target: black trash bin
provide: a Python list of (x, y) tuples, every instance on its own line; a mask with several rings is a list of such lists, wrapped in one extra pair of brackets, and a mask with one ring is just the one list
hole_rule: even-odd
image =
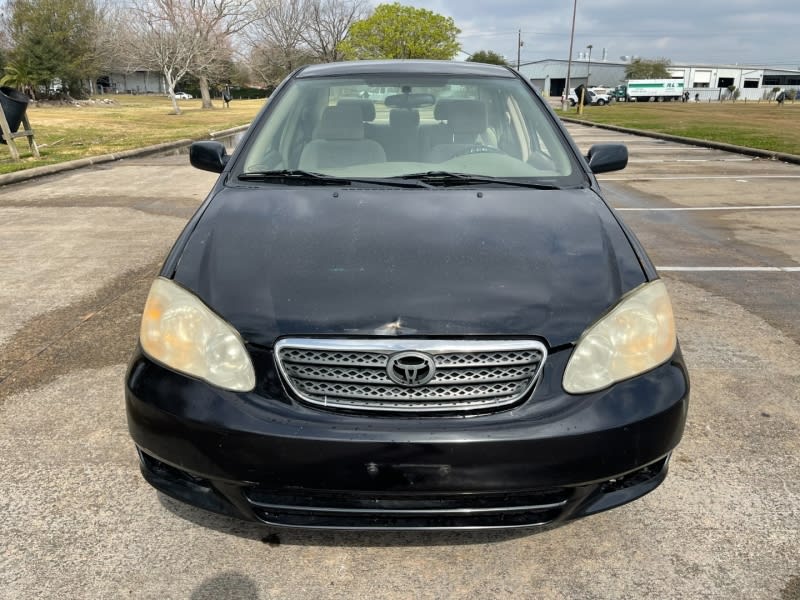
[[(12, 88), (8, 87), (0, 87), (0, 102), (11, 132), (14, 133), (18, 131), (29, 102), (29, 99), (27, 95)], [(6, 143), (2, 135), (2, 131), (0, 131), (0, 143)]]

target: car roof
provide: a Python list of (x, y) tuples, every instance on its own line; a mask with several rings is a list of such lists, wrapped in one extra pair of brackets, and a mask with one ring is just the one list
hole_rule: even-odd
[(295, 76), (296, 78), (381, 74), (444, 75), (468, 76), (486, 76), (514, 78), (515, 74), (508, 68), (503, 66), (470, 62), (423, 60), (376, 60), (372, 61), (353, 61), (310, 65), (300, 70)]

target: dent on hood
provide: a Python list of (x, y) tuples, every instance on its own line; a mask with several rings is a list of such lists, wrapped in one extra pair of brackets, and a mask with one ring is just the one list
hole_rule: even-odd
[(349, 330), (348, 333), (366, 334), (370, 334), (382, 336), (392, 336), (411, 335), (416, 334), (419, 330), (412, 328), (403, 326), (402, 320), (399, 316), (396, 320), (376, 327), (371, 329), (368, 327), (364, 329), (357, 329)]

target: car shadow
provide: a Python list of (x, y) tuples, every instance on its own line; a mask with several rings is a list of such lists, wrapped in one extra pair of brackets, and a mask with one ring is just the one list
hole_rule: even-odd
[(298, 546), (367, 547), (409, 547), (469, 545), (499, 543), (540, 534), (565, 525), (550, 525), (529, 529), (445, 531), (350, 531), (277, 528), (266, 525), (217, 514), (185, 504), (157, 491), (159, 501), (166, 510), (178, 517), (203, 528), (247, 539), (257, 540), (272, 547), (283, 545)]
[(205, 580), (191, 593), (190, 600), (218, 600), (221, 598), (235, 598), (239, 600), (258, 600), (260, 596), (256, 583), (248, 577), (238, 572), (225, 572)]

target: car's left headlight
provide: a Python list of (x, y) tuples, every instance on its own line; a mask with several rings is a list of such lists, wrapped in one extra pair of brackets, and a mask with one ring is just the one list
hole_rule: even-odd
[(566, 367), (563, 379), (564, 390), (572, 394), (581, 394), (599, 390), (647, 371), (665, 362), (674, 354), (677, 345), (673, 313), (666, 287), (660, 279), (639, 287), (625, 297), (608, 313), (583, 333), (577, 344)]
[(140, 342), (144, 352), (152, 358), (177, 371), (199, 378), (219, 387), (234, 391), (251, 391), (255, 385), (255, 375), (250, 357), (238, 332), (194, 295), (170, 280), (158, 278), (153, 283), (145, 305), (140, 331)]

